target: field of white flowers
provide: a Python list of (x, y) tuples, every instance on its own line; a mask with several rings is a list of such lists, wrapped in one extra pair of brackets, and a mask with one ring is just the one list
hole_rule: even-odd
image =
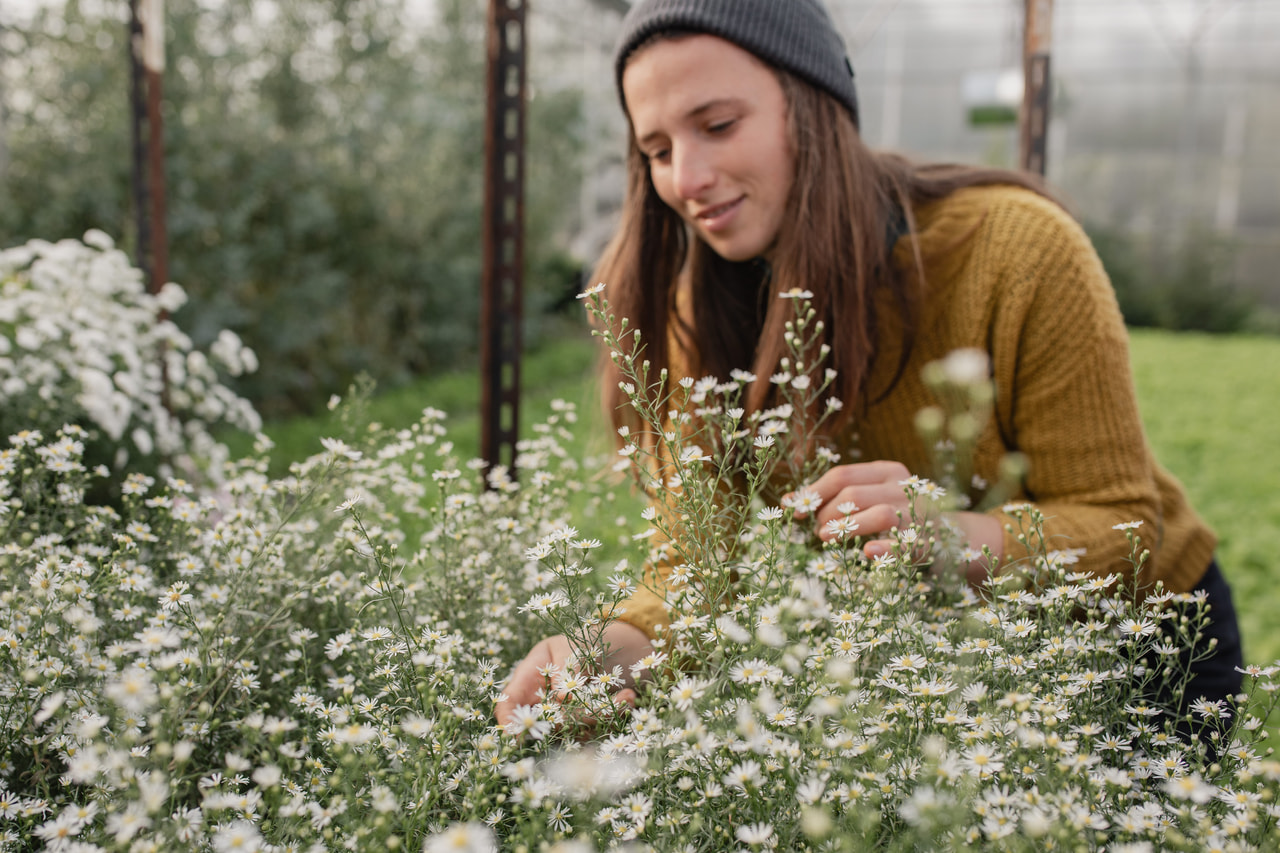
[[(704, 429), (630, 436), (617, 465), (647, 480), (650, 451), (669, 460), (655, 491), (660, 510), (622, 521), (636, 552), (620, 565), (597, 565), (600, 543), (578, 534), (570, 507), (586, 492), (612, 488), (578, 457), (574, 408), (561, 403), (519, 448), (519, 478), (455, 457), (438, 412), (428, 408), (413, 428), (388, 432), (359, 423), (279, 480), (267, 477), (268, 441), (247, 459), (191, 458), (189, 474), (161, 464), (143, 474), (85, 462), (86, 450), (105, 430), (87, 409), (0, 440), (0, 850), (556, 850), (1277, 850), (1280, 772), (1261, 727), (1276, 698), (1276, 668), (1252, 668), (1236, 704), (1193, 703), (1188, 724), (1201, 738), (1180, 739), (1167, 706), (1180, 680), (1176, 649), (1206, 616), (1202, 601), (1158, 592), (1135, 603), (1122, 580), (1074, 573), (1071, 554), (1046, 550), (978, 591), (935, 569), (956, 551), (950, 530), (924, 517), (904, 527), (894, 556), (869, 562), (847, 539), (819, 548), (791, 522), (796, 508), (763, 498), (790, 461), (792, 413), (820, 389), (780, 374), (786, 405), (750, 419), (734, 406), (748, 377), (678, 385), (674, 409), (701, 412)], [(669, 639), (645, 665), (637, 708), (615, 705), (611, 687), (627, 674), (591, 668), (603, 612), (639, 584), (650, 531), (674, 517), (698, 533), (678, 545), (683, 567)], [(582, 667), (546, 675), (549, 690), (567, 698), (523, 708), (509, 727), (497, 727), (492, 711), (507, 673), (540, 636), (563, 629), (579, 638)], [(4, 297), (34, 286), (27, 260), (0, 255)], [(91, 393), (73, 372), (48, 372), (66, 401)], [(0, 367), (26, 348), (12, 314), (0, 316), (9, 343)], [(796, 351), (803, 352), (814, 330), (797, 299)], [(117, 481), (119, 498), (102, 504), (87, 499), (105, 479)], [(1030, 507), (1019, 512), (1028, 541), (1037, 542), (1038, 515)], [(928, 504), (945, 486), (906, 482)], [(1119, 530), (1140, 562), (1143, 530)], [(728, 481), (741, 485), (748, 501), (718, 500)], [(963, 391), (963, 369), (939, 375)], [(643, 409), (648, 421), (665, 423), (666, 409)], [(649, 382), (642, 365), (628, 365), (635, 383)]]

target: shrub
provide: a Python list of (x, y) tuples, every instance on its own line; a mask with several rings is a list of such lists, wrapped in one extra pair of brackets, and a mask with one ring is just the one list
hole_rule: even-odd
[[(1206, 616), (1203, 601), (1159, 593), (1143, 607), (1118, 580), (1074, 573), (1071, 554), (1042, 549), (981, 592), (932, 567), (955, 553), (954, 536), (929, 513), (945, 486), (912, 480), (923, 514), (902, 528), (894, 554), (868, 562), (853, 535), (817, 550), (792, 522), (795, 507), (761, 502), (763, 482), (792, 464), (784, 445), (805, 446), (782, 411), (745, 419), (735, 405), (746, 378), (682, 383), (655, 408), (636, 397), (651, 426), (624, 447), (619, 464), (652, 484), (647, 451), (669, 460), (636, 542), (673, 517), (691, 534), (676, 547), (690, 562), (670, 640), (642, 665), (650, 675), (637, 710), (613, 706), (608, 685), (623, 674), (590, 669), (545, 674), (568, 698), (523, 708), (508, 731), (493, 725), (492, 706), (507, 672), (545, 629), (524, 613), (577, 631), (585, 665), (604, 612), (638, 582), (639, 561), (610, 568), (593, 565), (602, 542), (570, 526), (569, 497), (602, 487), (573, 453), (575, 411), (562, 403), (518, 450), (523, 481), (455, 459), (436, 410), (404, 431), (358, 430), (273, 481), (265, 477), (267, 448), (229, 465), (220, 500), (178, 483), (131, 477), (119, 511), (71, 500), (91, 475), (77, 461), (78, 431), (16, 437), (0, 459), (8, 545), (0, 561), (0, 837), (11, 850), (76, 842), (84, 849), (203, 848), (221, 850), (508, 849), (810, 850), (1008, 849), (1167, 850), (1274, 847), (1280, 766), (1261, 745), (1278, 669), (1252, 668), (1249, 691), (1234, 706), (1194, 703), (1205, 740), (1179, 741), (1149, 688), (1181, 681), (1162, 632), (1192, 633)], [(926, 419), (939, 431), (982, 401), (961, 361), (934, 369), (956, 406)], [(669, 403), (701, 409), (703, 425), (664, 431)], [(818, 389), (783, 373), (776, 380), (794, 408)], [(753, 503), (717, 502), (726, 477), (743, 484)], [(620, 355), (635, 389), (659, 379)], [(812, 316), (799, 309), (792, 339), (810, 340)], [(1038, 515), (1022, 508), (1023, 535), (1037, 542)], [(1135, 563), (1141, 561), (1141, 530), (1127, 530)]]
[(199, 471), (220, 451), (208, 428), (223, 423), (254, 432), (261, 424), (252, 406), (223, 384), (217, 368), (235, 376), (256, 369), (256, 357), (234, 334), (224, 329), (206, 355), (166, 316), (183, 304), (186, 295), (172, 282), (155, 295), (146, 292), (141, 274), (103, 232), (89, 231), (83, 241), (35, 241), (0, 253), (0, 432), (5, 435), (27, 428), (51, 436), (62, 424), (75, 424), (87, 431), (77, 439), (88, 443), (87, 463), (122, 471), (127, 463), (153, 469), (161, 463), (179, 463), (189, 472)]
[[(1126, 322), (1132, 326), (1221, 333), (1238, 332), (1250, 327), (1253, 315), (1261, 310), (1237, 286), (1233, 270), (1235, 249), (1227, 239), (1203, 229), (1192, 230), (1175, 245), (1142, 244), (1132, 236), (1112, 228), (1090, 226), (1090, 237), (1110, 277)], [(1261, 316), (1255, 325), (1264, 324)]]
[[(267, 417), (321, 411), (328, 396), (367, 372), (384, 387), (469, 364), (479, 350), (485, 67), (485, 5), (474, 1), (226, 0), (167, 3), (163, 114), (170, 270), (191, 298), (176, 319), (199, 346), (211, 344), (223, 328), (235, 330), (261, 357), (261, 368), (236, 386)], [(0, 93), (4, 94), (0, 139), (0, 245), (15, 245), (34, 237), (80, 235), (91, 226), (108, 230), (134, 255), (138, 239), (131, 203), (126, 4), (92, 2), (38, 3), (4, 16), (0, 32)], [(544, 332), (537, 309), (563, 286), (550, 262), (577, 212), (585, 120), (581, 94), (564, 83), (564, 59), (531, 32), (525, 209), (525, 309), (531, 335)]]

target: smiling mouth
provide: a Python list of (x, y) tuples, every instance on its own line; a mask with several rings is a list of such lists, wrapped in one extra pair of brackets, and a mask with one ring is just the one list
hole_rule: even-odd
[(731, 201), (702, 211), (698, 212), (695, 218), (701, 221), (705, 221), (712, 220), (724, 214), (736, 206), (742, 201), (744, 197), (739, 197)]

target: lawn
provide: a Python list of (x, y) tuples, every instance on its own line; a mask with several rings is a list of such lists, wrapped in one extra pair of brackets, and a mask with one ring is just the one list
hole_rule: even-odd
[[(1132, 333), (1132, 360), (1141, 408), (1158, 460), (1183, 482), (1194, 504), (1220, 536), (1219, 561), (1234, 588), (1244, 634), (1246, 661), (1265, 664), (1280, 658), (1280, 634), (1270, 626), (1280, 608), (1280, 593), (1272, 579), (1280, 557), (1280, 338), (1216, 336), (1134, 329)], [(527, 355), (523, 364), (521, 419), (526, 426), (544, 417), (557, 396), (577, 403), (586, 423), (579, 431), (587, 450), (601, 451), (607, 441), (591, 380), (595, 347), (585, 332), (569, 329), (554, 342)], [(476, 455), (479, 447), (478, 380), (474, 370), (429, 379), (379, 395), (370, 402), (368, 417), (390, 426), (412, 423), (426, 405), (449, 412), (450, 436), (464, 456)], [(270, 423), (265, 430), (277, 443), (277, 474), (292, 460), (319, 450), (318, 438), (333, 430), (330, 418), (320, 417)], [(232, 450), (248, 450), (245, 441)]]
[(1280, 659), (1280, 635), (1272, 623), (1280, 609), (1280, 591), (1276, 584), (1280, 560), (1280, 338), (1220, 336), (1135, 330), (1132, 334), (1132, 362), (1144, 420), (1159, 461), (1182, 481), (1197, 508), (1220, 536), (1219, 561), (1233, 587), (1244, 634), (1246, 660), (1258, 664)]

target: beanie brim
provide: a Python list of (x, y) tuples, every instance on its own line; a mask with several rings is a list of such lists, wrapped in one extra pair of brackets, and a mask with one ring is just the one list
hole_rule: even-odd
[(748, 51), (768, 64), (788, 71), (831, 95), (848, 109), (857, 127), (859, 116), (853, 70), (842, 39), (819, 0), (638, 0), (624, 18), (614, 53), (616, 83), (623, 110), (627, 110), (622, 88), (622, 77), (631, 55), (654, 35), (666, 32), (698, 32), (720, 37)]

